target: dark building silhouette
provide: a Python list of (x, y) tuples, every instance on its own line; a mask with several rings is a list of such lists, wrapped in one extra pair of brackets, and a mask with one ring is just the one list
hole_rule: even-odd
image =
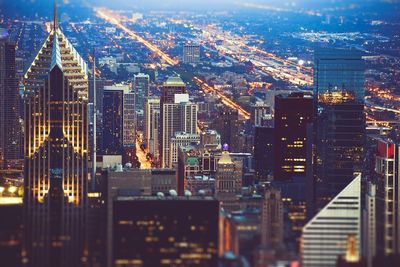
[(6, 205), (0, 204), (0, 213), (2, 214), (2, 218), (0, 221), (0, 254), (1, 262), (2, 266), (13, 267), (17, 267), (21, 266), (22, 233), (23, 233), (22, 225), (23, 221), (22, 219), (23, 215), (23, 208), (21, 204), (4, 204)]
[(9, 41), (8, 33), (4, 30), (0, 29), (0, 168), (11, 168), (22, 164), (18, 164), (21, 160), (21, 128), (19, 122), (19, 109), (20, 101), (18, 83), (18, 79), (16, 75), (16, 63), (15, 44)]
[(217, 266), (218, 250), (218, 238), (219, 206), (218, 201), (212, 198), (180, 197), (169, 197), (165, 199), (154, 197), (119, 197), (114, 201), (113, 208), (113, 266), (119, 267), (126, 266)]
[[(104, 90), (105, 86), (113, 86), (113, 80), (107, 80), (96, 77), (96, 107), (97, 111), (96, 118), (96, 126), (97, 132), (96, 130), (97, 142), (96, 147), (97, 153), (101, 153), (103, 150), (103, 131), (99, 129), (103, 129), (103, 106)], [(93, 118), (94, 120), (93, 112), (94, 112), (93, 108), (93, 104), (91, 105), (90, 116), (89, 140), (90, 148), (90, 156), (93, 152)], [(93, 76), (89, 81), (89, 103), (93, 103), (94, 97), (94, 87)]]
[(274, 157), (273, 149), (274, 137), (274, 128), (268, 127), (255, 127), (254, 140), (254, 169), (256, 173), (258, 180), (263, 181), (267, 181), (268, 175), (272, 175), (273, 171)]
[(320, 49), (315, 52), (314, 83), (315, 121), (315, 144), (316, 148), (314, 162), (315, 166), (316, 200), (317, 208), (320, 208), (345, 187), (353, 178), (353, 173), (362, 170), (363, 154), (365, 140), (364, 89), (364, 63), (361, 51), (353, 50)]
[(86, 222), (87, 172), (88, 132), (87, 110), (88, 98), (88, 87), (87, 68), (85, 63), (66, 38), (58, 26), (57, 17), (57, 8), (55, 4), (55, 13), (54, 26), (37, 56), (25, 75), (26, 98), (25, 107), (25, 185), (24, 202), (25, 214), (24, 218), (25, 232), (22, 254), (24, 265), (31, 267), (64, 266), (86, 266), (88, 255), (85, 230)]
[(239, 141), (240, 123), (239, 118), (238, 111), (233, 109), (223, 107), (219, 112), (215, 119), (213, 127), (221, 136), (221, 144), (228, 144), (232, 152), (240, 152)]
[(104, 90), (103, 105), (103, 134), (102, 138), (103, 142), (103, 154), (123, 154), (123, 114), (124, 90), (111, 89), (113, 90)]
[(307, 144), (312, 141), (312, 136), (308, 136), (307, 126), (312, 122), (313, 112), (313, 100), (312, 96), (301, 93), (292, 93), (288, 95), (277, 95), (275, 98), (275, 121), (274, 156), (274, 180), (281, 181), (290, 180), (295, 176), (305, 176), (307, 171)]

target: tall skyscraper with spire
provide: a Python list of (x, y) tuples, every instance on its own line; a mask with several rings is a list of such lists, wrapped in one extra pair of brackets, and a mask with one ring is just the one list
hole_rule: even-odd
[(88, 80), (86, 64), (64, 35), (58, 25), (57, 10), (57, 4), (55, 0), (54, 9), (54, 26), (24, 77), (26, 92), (25, 115), (25, 187), (24, 202), (26, 213), (26, 234), (22, 255), (27, 266), (85, 266), (87, 257), (85, 246), (85, 214), (88, 168), (88, 123), (87, 118), (88, 90)]

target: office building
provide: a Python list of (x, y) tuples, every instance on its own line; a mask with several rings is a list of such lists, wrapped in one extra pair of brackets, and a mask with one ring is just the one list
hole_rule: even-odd
[(113, 252), (113, 266), (119, 267), (126, 266), (218, 266), (218, 236), (219, 206), (218, 201), (210, 197), (161, 197), (119, 197), (114, 201), (113, 224), (113, 243), (111, 248)]
[(177, 132), (184, 132), (188, 134), (197, 134), (197, 110), (198, 108), (196, 104), (189, 102), (189, 98), (188, 94), (175, 94), (174, 96), (175, 100), (174, 103), (164, 103), (162, 106), (163, 110), (162, 125), (161, 133), (162, 139), (162, 145), (160, 153), (162, 161), (161, 162), (161, 167), (166, 168), (171, 167), (172, 162), (171, 157), (171, 143), (172, 139)]
[[(169, 150), (165, 152), (165, 149), (169, 148), (170, 138), (175, 132), (170, 133), (170, 132), (166, 133), (164, 129), (165, 129), (165, 121), (168, 116), (164, 115), (166, 113), (166, 109), (168, 109), (169, 116), (174, 107), (169, 104), (175, 104), (175, 94), (186, 94), (186, 85), (179, 76), (171, 76), (164, 82), (162, 90), (162, 94), (160, 100), (160, 117), (159, 138), (158, 137), (159, 143), (159, 150), (160, 160), (161, 166), (165, 166), (169, 161), (169, 159), (165, 159), (165, 155), (169, 155)], [(172, 128), (170, 126), (166, 128)], [(170, 106), (165, 106), (167, 104)]]
[(178, 162), (178, 156), (179, 148), (187, 146), (191, 144), (198, 144), (200, 140), (199, 135), (195, 134), (191, 134), (184, 132), (175, 132), (174, 136), (171, 139), (171, 148), (170, 152), (171, 152), (169, 165), (172, 166), (176, 166)]
[(315, 128), (315, 142), (316, 150), (314, 162), (315, 166), (316, 196), (317, 209), (323, 206), (328, 200), (334, 196), (350, 183), (354, 172), (362, 171), (363, 149), (365, 142), (365, 126), (364, 103), (365, 90), (364, 85), (364, 63), (361, 52), (356, 50), (346, 50), (320, 49), (315, 52), (314, 82)]
[(20, 166), (22, 157), (21, 152), (21, 129), (19, 121), (19, 112), (20, 104), (18, 80), (16, 73), (16, 51), (15, 44), (11, 42), (7, 31), (3, 29), (0, 29), (0, 169), (5, 168), (14, 168)]
[(302, 260), (302, 266), (306, 267), (335, 266), (339, 257), (346, 254), (348, 239), (352, 235), (355, 239), (355, 247), (356, 253), (355, 257), (359, 257), (360, 252), (361, 226), (361, 176), (359, 173), (353, 180), (320, 211), (307, 223), (303, 230), (302, 239), (302, 250), (301, 254)]
[(148, 150), (154, 157), (155, 161), (158, 161), (159, 155), (159, 136), (160, 114), (160, 98), (156, 97), (147, 97), (145, 101), (144, 116), (144, 127), (143, 138), (147, 146)]
[(215, 196), (220, 202), (221, 206), (224, 210), (229, 211), (235, 210), (238, 204), (237, 201), (237, 194), (240, 193), (242, 186), (242, 166), (236, 162), (233, 161), (228, 150), (228, 146), (224, 145), (222, 153), (220, 158), (217, 164), (216, 173), (216, 181)]
[(195, 44), (184, 44), (183, 49), (183, 63), (188, 64), (196, 64), (200, 62), (200, 46)]
[(273, 148), (274, 140), (274, 128), (266, 127), (255, 127), (254, 140), (254, 169), (256, 173), (257, 179), (260, 181), (267, 181), (268, 177), (272, 177), (274, 162), (274, 152)]
[(312, 139), (311, 130), (311, 125), (313, 114), (313, 101), (312, 96), (301, 93), (292, 93), (288, 95), (277, 95), (275, 98), (275, 121), (274, 154), (274, 180), (290, 180), (295, 176), (305, 176), (307, 166), (306, 161), (311, 159), (307, 159), (307, 146), (311, 145)]
[(25, 228), (23, 262), (28, 262), (30, 266), (86, 266), (87, 260), (85, 225), (88, 168), (87, 164), (88, 150), (88, 122), (87, 118), (88, 90), (88, 80), (86, 64), (58, 27), (57, 8), (55, 3), (54, 25), (40, 50), (25, 75), (25, 87), (26, 91), (25, 112), (25, 186), (24, 200), (25, 210)]

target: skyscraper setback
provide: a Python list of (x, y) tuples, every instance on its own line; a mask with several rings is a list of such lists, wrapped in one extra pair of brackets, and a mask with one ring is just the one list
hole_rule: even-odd
[(44, 44), (25, 75), (26, 100), (25, 113), (25, 187), (24, 202), (26, 214), (26, 230), (24, 246), (23, 261), (34, 267), (39, 266), (81, 266), (87, 261), (87, 252), (85, 248), (85, 213), (88, 167), (87, 157), (88, 149), (88, 123), (87, 119), (88, 89), (87, 65), (66, 38), (58, 26), (57, 7), (55, 3), (54, 26), (51, 30)]

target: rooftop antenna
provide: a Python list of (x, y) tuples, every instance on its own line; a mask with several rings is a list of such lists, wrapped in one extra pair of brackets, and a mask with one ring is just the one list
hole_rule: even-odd
[(53, 22), (54, 26), (54, 30), (56, 31), (58, 27), (58, 13), (57, 0), (54, 0), (54, 24)]

